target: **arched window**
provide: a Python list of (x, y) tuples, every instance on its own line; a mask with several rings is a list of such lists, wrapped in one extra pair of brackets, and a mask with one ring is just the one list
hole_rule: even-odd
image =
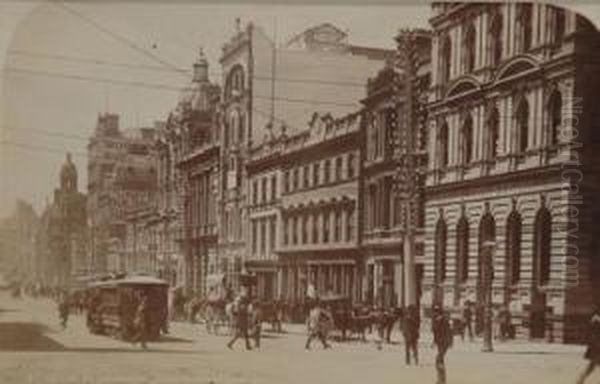
[(532, 3), (518, 3), (517, 24), (517, 46), (520, 53), (527, 52), (531, 48), (532, 38)]
[(488, 133), (487, 137), (488, 143), (487, 142), (488, 152), (488, 159), (495, 159), (497, 155), (498, 148), (499, 134), (499, 114), (497, 108), (493, 107), (492, 111), (491, 111), (487, 121), (488, 125)]
[(507, 219), (506, 234), (506, 278), (507, 284), (512, 285), (516, 284), (520, 281), (521, 259), (521, 249), (522, 227), (522, 220), (520, 215), (517, 211), (513, 210)]
[(240, 122), (239, 123), (240, 119), (239, 113), (236, 109), (230, 114), (229, 121), (229, 127), (228, 125), (229, 130), (228, 134), (229, 138), (229, 144), (233, 144), (236, 143), (236, 139), (238, 138), (236, 134), (236, 130), (238, 129)]
[(518, 106), (516, 114), (517, 135), (518, 143), (517, 147), (519, 152), (525, 152), (529, 145), (528, 141), (529, 131), (529, 106), (527, 100), (523, 97), (521, 101)]
[(475, 68), (476, 54), (476, 31), (474, 25), (470, 23), (463, 27), (463, 64), (464, 72), (468, 73), (472, 72)]
[(238, 137), (238, 141), (239, 143), (243, 143), (245, 136), (245, 119), (244, 114), (240, 114), (238, 118), (238, 124), (236, 128), (237, 129)]
[(464, 164), (467, 164), (471, 162), (473, 157), (473, 121), (470, 115), (467, 115), (464, 120), (461, 132), (462, 159)]
[(552, 225), (552, 220), (550, 211), (546, 207), (542, 207), (538, 212), (535, 219), (534, 230), (534, 279), (536, 285), (546, 285), (550, 278), (551, 239)]
[(452, 51), (452, 46), (450, 36), (445, 36), (442, 41), (440, 59), (441, 57), (439, 71), (441, 78), (441, 83), (447, 83), (450, 79), (451, 73)]
[(236, 65), (230, 72), (227, 78), (225, 85), (225, 99), (241, 95), (244, 88), (244, 80), (245, 82), (244, 70), (242, 66)]
[(446, 276), (446, 251), (447, 235), (446, 224), (443, 218), (439, 218), (437, 223), (435, 233), (435, 260), (434, 267), (435, 269), (434, 276), (436, 284), (440, 284), (445, 280)]
[(491, 62), (489, 63), (493, 66), (498, 66), (502, 59), (503, 39), (502, 41), (503, 25), (503, 21), (502, 16), (500, 12), (496, 12), (493, 16), (491, 21), (489, 33), (490, 43), (489, 49)]
[(469, 266), (469, 227), (468, 220), (463, 215), (459, 220), (457, 227), (456, 254), (457, 252), (457, 283), (463, 283), (467, 280), (468, 276)]
[(449, 160), (449, 153), (448, 130), (448, 126), (445, 121), (440, 128), (439, 133), (439, 139), (440, 167), (444, 167), (448, 166)]
[(550, 97), (548, 104), (548, 115), (549, 119), (548, 130), (548, 144), (553, 145), (558, 144), (559, 140), (560, 128), (562, 120), (562, 97), (560, 91), (554, 90)]
[(484, 248), (484, 244), (487, 242), (495, 242), (496, 236), (496, 226), (495, 221), (493, 217), (490, 212), (486, 212), (481, 219), (479, 227), (479, 243), (478, 266), (478, 278), (481, 279), (483, 275), (483, 258), (485, 257)]

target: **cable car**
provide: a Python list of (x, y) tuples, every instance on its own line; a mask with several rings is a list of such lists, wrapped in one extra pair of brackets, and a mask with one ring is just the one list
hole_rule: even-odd
[(166, 281), (150, 276), (130, 276), (90, 283), (87, 292), (88, 301), (87, 326), (91, 333), (110, 335), (125, 340), (130, 340), (136, 333), (134, 322), (136, 311), (142, 295), (147, 295), (150, 315), (148, 330), (148, 337), (152, 340), (158, 339), (162, 331), (168, 330), (168, 292), (169, 286)]

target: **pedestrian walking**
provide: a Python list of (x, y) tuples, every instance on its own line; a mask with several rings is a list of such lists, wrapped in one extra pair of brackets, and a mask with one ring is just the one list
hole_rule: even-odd
[(411, 355), (416, 365), (418, 365), (418, 341), (420, 334), (420, 316), (418, 307), (414, 304), (408, 306), (402, 320), (402, 330), (405, 342), (405, 361), (407, 365), (411, 365)]
[(333, 321), (331, 314), (326, 310), (322, 308), (318, 299), (316, 299), (313, 308), (310, 310), (307, 322), (308, 336), (305, 346), (306, 350), (310, 350), (310, 345), (313, 339), (318, 338), (322, 344), (324, 349), (330, 348), (330, 346), (327, 342), (327, 335)]
[(149, 305), (148, 298), (146, 294), (142, 293), (136, 312), (134, 322), (134, 326), (137, 332), (132, 341), (134, 344), (140, 342), (142, 348), (147, 350), (148, 333), (149, 323)]
[(260, 342), (262, 327), (262, 321), (263, 317), (262, 315), (262, 311), (257, 301), (255, 301), (249, 305), (249, 333), (250, 337), (254, 340), (255, 348), (260, 348)]
[(587, 348), (583, 357), (589, 361), (585, 370), (576, 382), (578, 384), (583, 384), (586, 380), (600, 363), (600, 306), (597, 306), (594, 311), (590, 320), (587, 339)]
[(474, 340), (473, 323), (473, 312), (471, 303), (468, 299), (464, 304), (463, 313), (463, 326), (462, 330), (461, 335), (462, 340), (464, 341), (465, 335), (465, 330), (467, 331), (468, 337), (471, 342)]
[(69, 298), (67, 293), (63, 293), (59, 298), (58, 307), (60, 322), (63, 329), (66, 329), (69, 315), (70, 308), (69, 307)]
[(434, 306), (432, 320), (432, 331), (434, 339), (434, 343), (437, 348), (436, 362), (437, 380), (436, 384), (446, 384), (445, 354), (452, 345), (452, 339), (453, 337), (448, 317), (444, 310), (439, 306)]
[(233, 309), (234, 323), (234, 334), (232, 338), (227, 345), (228, 348), (231, 349), (237, 340), (241, 337), (245, 339), (246, 350), (252, 350), (250, 342), (248, 330), (249, 324), (249, 320), (248, 305), (245, 297), (239, 297), (236, 304)]

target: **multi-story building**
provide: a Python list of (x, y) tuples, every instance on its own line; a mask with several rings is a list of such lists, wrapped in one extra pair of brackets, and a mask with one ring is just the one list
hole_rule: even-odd
[(55, 189), (53, 203), (46, 208), (41, 218), (40, 229), (36, 238), (38, 255), (36, 259), (40, 273), (39, 277), (43, 283), (62, 286), (66, 286), (72, 282), (79, 276), (87, 275), (90, 271), (90, 262), (88, 256), (87, 242), (88, 238), (87, 223), (86, 196), (78, 191), (78, 180), (76, 167), (71, 160), (70, 154), (67, 154), (67, 158), (60, 171), (60, 187)]
[(169, 281), (173, 281), (173, 276), (166, 276), (159, 267), (158, 258), (158, 233), (161, 228), (160, 216), (158, 216), (155, 204), (150, 203), (130, 210), (125, 216), (126, 227), (125, 240), (125, 247), (119, 270), (131, 273), (140, 273), (159, 276)]
[[(427, 93), (422, 90), (428, 88), (430, 51), (430, 36), (422, 30), (423, 37), (417, 40), (416, 69), (413, 93), (407, 92), (408, 79), (405, 70), (398, 61), (390, 62), (367, 83), (367, 96), (363, 101), (364, 137), (361, 160), (363, 177), (361, 186), (362, 212), (361, 241), (366, 263), (365, 289), (367, 302), (389, 307), (404, 304), (406, 285), (405, 278), (414, 279), (419, 293), (423, 267), (423, 217), (422, 213), (424, 199), (423, 192), (424, 178), (412, 180), (416, 194), (413, 198), (417, 214), (413, 221), (414, 227), (412, 251), (417, 262), (414, 270), (404, 272), (407, 235), (405, 184), (410, 181), (400, 179), (398, 173), (403, 172), (402, 167), (415, 166), (417, 174), (426, 167), (424, 148), (424, 126), (421, 115), (417, 113), (413, 122), (407, 119), (407, 98), (412, 97), (417, 111), (422, 111), (417, 107), (424, 104), (420, 98)], [(415, 160), (414, 166), (401, 161), (398, 153), (411, 150)], [(414, 141), (413, 146), (408, 148), (407, 137)], [(409, 129), (415, 131), (407, 135)]]
[(251, 149), (246, 167), (248, 180), (247, 204), (250, 236), (247, 246), (247, 257), (244, 263), (244, 267), (248, 272), (257, 276), (256, 295), (260, 298), (266, 300), (278, 298), (278, 252), (280, 243), (279, 234), (281, 230), (281, 176), (281, 155), (286, 135), (280, 135), (277, 137), (273, 136), (267, 141)]
[(23, 200), (17, 200), (14, 212), (7, 218), (0, 221), (0, 264), (6, 271), (7, 277), (9, 274), (14, 278), (18, 278), (23, 281), (32, 282), (37, 280), (43, 271), (39, 267), (37, 258), (36, 241), (40, 219), (31, 205)]
[(331, 292), (351, 297), (355, 302), (363, 299), (362, 285), (363, 267), (359, 244), (359, 189), (361, 120), (360, 113), (355, 113), (336, 120), (329, 115), (314, 115), (309, 129), (285, 139), (279, 161), (282, 168), (281, 215), (281, 231), (279, 249), (280, 296), (287, 300), (301, 300), (305, 297), (308, 284), (312, 284), (320, 296)]
[[(551, 5), (530, 3), (441, 3), (433, 6), (432, 78), (428, 108), (428, 158), (426, 217), (426, 264), (424, 280), (424, 303), (441, 302), (450, 307), (458, 307), (468, 300), (481, 304), (485, 301), (484, 269), (493, 268), (492, 295), (493, 304), (506, 305), (513, 314), (518, 334), (536, 338), (545, 336), (570, 341), (580, 338), (585, 316), (592, 306), (593, 256), (599, 245), (590, 238), (592, 218), (598, 218), (598, 179), (591, 174), (598, 166), (597, 133), (598, 116), (593, 101), (599, 89), (598, 33), (593, 26), (575, 13)], [(487, 245), (492, 247), (490, 264), (485, 260)], [(582, 236), (571, 236), (574, 230)]]
[(185, 256), (184, 270), (185, 276), (184, 287), (203, 296), (207, 291), (207, 282), (218, 274), (217, 265), (217, 240), (218, 236), (217, 201), (219, 188), (221, 136), (218, 123), (219, 113), (220, 88), (210, 82), (208, 77), (209, 63), (201, 52), (199, 59), (194, 65), (194, 71), (191, 85), (185, 90), (178, 107), (178, 113), (171, 116), (170, 124), (176, 124), (179, 128), (175, 136), (180, 143), (181, 155), (177, 163), (178, 170), (181, 174), (184, 210), (183, 211), (183, 252)]
[(93, 272), (98, 273), (121, 270), (124, 264), (126, 232), (126, 215), (133, 210), (146, 205), (154, 199), (157, 187), (156, 182), (157, 172), (153, 150), (156, 127), (120, 130), (118, 116), (112, 113), (99, 116), (95, 131), (88, 145), (88, 208), (90, 223), (91, 256), (93, 265)]
[[(223, 93), (223, 142), (219, 208), (221, 223), (219, 237), (220, 269), (229, 276), (228, 281), (236, 286), (236, 276), (242, 272), (244, 255), (247, 249), (250, 232), (247, 206), (249, 188), (245, 165), (248, 160), (248, 150), (283, 132), (290, 135), (303, 131), (313, 112), (329, 112), (335, 116), (343, 116), (358, 109), (360, 100), (364, 95), (364, 84), (368, 76), (381, 66), (389, 51), (355, 46), (348, 43), (347, 34), (330, 24), (322, 24), (294, 36), (286, 45), (279, 47), (259, 27), (249, 24), (243, 31), (238, 20), (236, 35), (223, 46), (221, 60), (224, 84)], [(310, 95), (310, 99), (303, 99), (297, 95)]]

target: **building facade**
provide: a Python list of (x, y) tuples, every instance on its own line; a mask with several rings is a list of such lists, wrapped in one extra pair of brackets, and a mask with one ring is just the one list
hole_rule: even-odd
[[(493, 270), (491, 293), (494, 304), (507, 306), (512, 311), (518, 334), (534, 338), (547, 337), (567, 342), (580, 339), (583, 322), (592, 305), (592, 259), (594, 244), (588, 236), (569, 236), (573, 230), (592, 234), (592, 217), (598, 217), (597, 198), (598, 178), (582, 181), (581, 174), (599, 161), (594, 153), (598, 135), (591, 130), (598, 120), (591, 101), (598, 90), (598, 34), (590, 24), (572, 12), (549, 5), (524, 3), (476, 4), (448, 3), (434, 5), (430, 22), (433, 29), (431, 84), (428, 103), (428, 168), (427, 175), (424, 304), (439, 303), (458, 309), (467, 299), (481, 305), (486, 294), (483, 277), (486, 267)], [(485, 244), (493, 244), (490, 262), (486, 262)], [(477, 316), (479, 327), (483, 316)]]
[(250, 236), (247, 246), (247, 257), (244, 263), (246, 271), (257, 276), (256, 296), (264, 300), (270, 300), (279, 298), (278, 288), (282, 282), (278, 279), (278, 253), (281, 242), (280, 238), (282, 219), (281, 221), (282, 183), (281, 157), (286, 135), (282, 134), (271, 137), (260, 145), (251, 149), (247, 166), (248, 188), (247, 201)]
[(334, 293), (350, 297), (354, 301), (361, 301), (363, 297), (362, 286), (363, 267), (360, 249), (359, 230), (359, 189), (360, 169), (359, 164), (361, 128), (360, 112), (335, 120), (329, 115), (314, 115), (309, 129), (285, 139), (280, 159), (282, 178), (281, 205), (281, 232), (279, 248), (280, 297), (290, 301), (303, 301), (309, 284), (313, 285), (318, 295)]
[(182, 153), (177, 166), (182, 178), (182, 188), (184, 209), (183, 214), (183, 250), (185, 257), (184, 267), (185, 279), (184, 283), (187, 290), (204, 296), (208, 289), (208, 284), (217, 274), (217, 241), (218, 237), (217, 200), (219, 188), (221, 138), (218, 121), (220, 117), (219, 110), (220, 88), (209, 81), (208, 73), (209, 67), (208, 62), (201, 52), (199, 59), (194, 65), (193, 81), (180, 101), (179, 114), (172, 116), (172, 123), (175, 119), (179, 127), (179, 139), (181, 143)]
[(88, 213), (89, 211), (92, 272), (99, 273), (121, 271), (126, 257), (126, 215), (133, 210), (146, 205), (155, 198), (157, 173), (154, 152), (153, 154), (155, 128), (144, 128), (120, 130), (118, 114), (104, 114), (99, 117), (95, 131), (88, 144)]
[(78, 180), (76, 167), (71, 160), (70, 154), (67, 154), (67, 158), (60, 171), (60, 187), (55, 189), (53, 202), (45, 210), (41, 218), (40, 228), (36, 240), (38, 273), (38, 278), (44, 285), (67, 286), (79, 276), (87, 275), (90, 271), (90, 263), (88, 249), (87, 213), (86, 208), (86, 196), (78, 191)]
[[(243, 30), (238, 19), (235, 36), (223, 46), (221, 61), (224, 85), (222, 98), (223, 106), (222, 127), (223, 149), (221, 153), (221, 178), (219, 200), (219, 214), (220, 220), (219, 247), (220, 269), (226, 276), (235, 289), (237, 277), (243, 270), (251, 232), (247, 202), (252, 200), (246, 167), (252, 148), (260, 145), (283, 133), (290, 136), (304, 131), (308, 120), (314, 112), (330, 113), (334, 116), (343, 116), (360, 108), (360, 100), (364, 95), (364, 84), (368, 76), (378, 69), (391, 53), (385, 50), (355, 46), (348, 43), (348, 35), (331, 24), (322, 24), (299, 33), (282, 46), (278, 46), (260, 27), (249, 24)], [(311, 99), (301, 99), (297, 95), (311, 95)]]

